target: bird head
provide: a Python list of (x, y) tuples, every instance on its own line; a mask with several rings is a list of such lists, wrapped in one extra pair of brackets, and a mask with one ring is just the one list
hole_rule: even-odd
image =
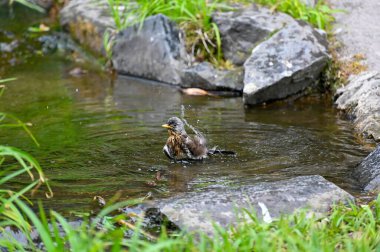
[(161, 126), (169, 130), (169, 133), (172, 132), (179, 134), (183, 133), (185, 132), (184, 125), (183, 121), (177, 117), (171, 117), (167, 122), (167, 123)]

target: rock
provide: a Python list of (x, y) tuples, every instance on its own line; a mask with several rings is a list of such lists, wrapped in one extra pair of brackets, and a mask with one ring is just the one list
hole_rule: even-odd
[(85, 50), (84, 50), (78, 44), (74, 42), (70, 35), (63, 32), (55, 32), (48, 35), (45, 35), (38, 38), (37, 39), (40, 44), (37, 51), (41, 51), (45, 54), (51, 54), (55, 53), (69, 57), (74, 61), (83, 63), (84, 61), (91, 62), (92, 65), (95, 66), (103, 67), (103, 65), (100, 65), (99, 61)]
[(269, 222), (271, 218), (279, 217), (282, 214), (290, 214), (302, 208), (306, 208), (317, 215), (321, 215), (329, 210), (334, 203), (343, 202), (354, 199), (352, 196), (329, 181), (318, 175), (312, 176), (303, 176), (277, 182), (265, 183), (260, 183), (250, 186), (243, 186), (239, 188), (226, 188), (212, 189), (202, 192), (192, 192), (165, 200), (159, 203), (159, 207), (162, 213), (166, 215), (170, 221), (174, 222), (179, 228), (191, 231), (203, 231), (210, 234), (213, 234), (213, 222), (224, 227), (238, 224), (236, 211), (245, 208), (250, 210), (252, 206), (256, 210), (258, 218)]
[(350, 78), (348, 85), (337, 90), (336, 97), (338, 97), (335, 103), (338, 109), (346, 111), (346, 112), (354, 121), (355, 128), (366, 137), (372, 138), (376, 141), (380, 141), (380, 73), (376, 72), (365, 72), (357, 76)]
[(228, 12), (218, 12), (213, 15), (212, 19), (218, 26), (222, 41), (222, 47), (225, 58), (238, 66), (243, 65), (246, 59), (250, 56), (253, 49), (260, 42), (264, 41), (277, 31), (284, 27), (285, 25), (295, 23), (294, 19), (287, 15), (282, 13), (272, 13), (268, 8), (258, 8), (253, 5), (252, 7), (243, 9), (238, 11)]
[(26, 0), (31, 3), (39, 6), (46, 10), (48, 10), (53, 6), (54, 2), (54, 0)]
[(181, 84), (181, 71), (186, 67), (185, 62), (187, 56), (184, 44), (180, 39), (180, 32), (175, 23), (169, 20), (166, 16), (159, 14), (148, 18), (144, 21), (142, 29), (139, 29), (139, 25), (135, 25), (122, 31), (116, 36), (112, 60), (115, 69), (120, 73), (130, 75), (177, 85)]
[(282, 99), (300, 92), (313, 85), (317, 80), (329, 59), (326, 36), (320, 32), (300, 20), (299, 22), (288, 25), (266, 41), (258, 45), (252, 52), (252, 54), (244, 64), (245, 69), (243, 99), (245, 104), (250, 104), (252, 105), (274, 100)]
[(243, 73), (242, 69), (230, 70), (218, 70), (213, 67), (210, 63), (206, 62), (201, 63), (196, 65), (182, 70), (181, 87), (195, 87), (208, 90), (220, 90), (235, 91), (242, 92), (243, 88)]
[(90, 0), (72, 0), (60, 11), (60, 22), (63, 27), (70, 32), (75, 39), (84, 46), (98, 54), (104, 54), (103, 41), (104, 32), (108, 29), (112, 31), (116, 29), (115, 23), (109, 12), (109, 7), (106, 0), (100, 0), (96, 1)]
[[(123, 30), (115, 36), (112, 57), (112, 62), (115, 69), (119, 73), (186, 87), (194, 87), (209, 90), (242, 92), (243, 86), (243, 74), (241, 69), (231, 71), (215, 69), (212, 65), (206, 62), (191, 66), (187, 66), (190, 58), (186, 51), (184, 43), (181, 38), (181, 32), (176, 24), (163, 15), (150, 16), (145, 20), (141, 29), (139, 24)], [(95, 52), (104, 54), (103, 43), (103, 35), (106, 29), (115, 30), (115, 24), (109, 13), (107, 1), (101, 0), (95, 4), (92, 0), (72, 0), (62, 9), (60, 19), (62, 26), (69, 30), (75, 39), (81, 44)]]
[(354, 177), (358, 179), (359, 183), (363, 186), (364, 190), (368, 191), (372, 191), (378, 193), (380, 193), (380, 146), (379, 146), (363, 160), (355, 170), (354, 173)]

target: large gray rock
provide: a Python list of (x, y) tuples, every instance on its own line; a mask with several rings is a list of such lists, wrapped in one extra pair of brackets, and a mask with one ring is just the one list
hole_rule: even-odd
[(251, 55), (244, 65), (245, 70), (243, 99), (245, 104), (256, 104), (273, 100), (282, 99), (295, 94), (313, 85), (319, 78), (320, 74), (326, 65), (329, 59), (326, 35), (303, 22), (299, 22), (287, 26), (266, 41), (258, 45), (253, 51)]
[(180, 39), (180, 32), (175, 23), (169, 20), (166, 16), (159, 14), (148, 18), (144, 21), (142, 30), (138, 24), (128, 28), (118, 33), (115, 40), (115, 44), (113, 48), (113, 54), (112, 61), (115, 68), (119, 73), (126, 74), (178, 85), (181, 83), (181, 76), (180, 71), (185, 68), (186, 54), (185, 46)]
[(206, 62), (202, 62), (202, 63), (183, 69), (182, 74), (181, 87), (195, 87), (207, 90), (215, 90), (222, 91), (220, 90), (231, 91), (236, 91), (241, 93), (243, 89), (243, 70), (240, 68), (233, 70), (218, 70), (213, 67), (210, 63)]
[[(214, 189), (203, 192), (193, 192), (167, 199), (160, 203), (160, 211), (167, 216), (169, 220), (173, 222), (181, 228), (190, 231), (203, 231), (209, 233), (213, 233), (213, 223), (226, 227), (225, 226), (238, 224), (239, 220), (236, 214), (244, 208), (251, 210), (251, 206), (255, 209), (259, 218), (269, 222), (271, 218), (276, 218), (283, 214), (290, 214), (302, 208), (308, 209), (317, 215), (321, 215), (329, 210), (334, 203), (345, 202), (349, 200), (354, 200), (352, 196), (332, 183), (326, 180), (319, 175), (298, 177), (283, 181), (267, 183), (261, 183), (250, 186), (245, 186), (238, 188), (226, 188)], [(239, 217), (245, 218), (243, 214)]]
[(337, 108), (346, 111), (349, 117), (353, 118), (356, 129), (366, 137), (372, 138), (376, 141), (380, 141), (380, 73), (376, 72), (365, 72), (357, 76), (352, 77), (349, 81), (349, 84), (337, 90), (336, 96), (338, 97), (336, 101)]
[(380, 193), (380, 146), (378, 146), (375, 150), (366, 157), (355, 170), (354, 173), (355, 178), (358, 179), (358, 180), (365, 190), (369, 191), (373, 191), (377, 193)]
[(295, 23), (296, 21), (288, 15), (281, 13), (274, 13), (265, 8), (258, 8), (253, 5), (252, 7), (243, 9), (238, 11), (228, 12), (218, 12), (213, 15), (212, 19), (218, 26), (222, 41), (222, 47), (225, 58), (234, 64), (239, 66), (243, 65), (246, 59), (250, 56), (253, 49), (257, 44), (264, 41), (274, 33), (288, 24)]
[(72, 0), (60, 11), (60, 22), (63, 27), (70, 32), (73, 37), (81, 44), (94, 52), (99, 54), (104, 53), (103, 44), (103, 40), (104, 32), (108, 29), (111, 31), (116, 29), (114, 19), (111, 17), (107, 0), (99, 0), (95, 1), (91, 0)]

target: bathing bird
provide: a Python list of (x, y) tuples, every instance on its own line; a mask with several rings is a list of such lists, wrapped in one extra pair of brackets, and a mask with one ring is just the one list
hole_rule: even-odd
[(218, 154), (232, 155), (236, 155), (236, 153), (232, 151), (218, 150), (216, 147), (212, 149), (208, 149), (206, 145), (206, 140), (204, 136), (198, 132), (194, 132), (197, 134), (192, 138), (186, 133), (185, 126), (183, 121), (177, 117), (170, 117), (167, 123), (162, 125), (162, 127), (167, 128), (169, 136), (165, 145), (163, 151), (168, 158), (174, 160), (201, 160), (211, 155)]

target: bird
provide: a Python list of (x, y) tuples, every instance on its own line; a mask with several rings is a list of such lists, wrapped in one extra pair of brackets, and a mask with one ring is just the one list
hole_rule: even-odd
[(197, 132), (195, 136), (192, 138), (188, 135), (185, 129), (185, 125), (183, 121), (177, 117), (172, 117), (168, 119), (167, 123), (162, 125), (162, 127), (167, 129), (169, 136), (162, 150), (169, 159), (178, 161), (185, 160), (202, 160), (206, 158), (211, 155), (217, 154), (236, 155), (236, 153), (232, 151), (219, 150), (215, 147), (212, 149), (208, 149), (206, 143), (207, 142), (205, 138), (201, 133)]

